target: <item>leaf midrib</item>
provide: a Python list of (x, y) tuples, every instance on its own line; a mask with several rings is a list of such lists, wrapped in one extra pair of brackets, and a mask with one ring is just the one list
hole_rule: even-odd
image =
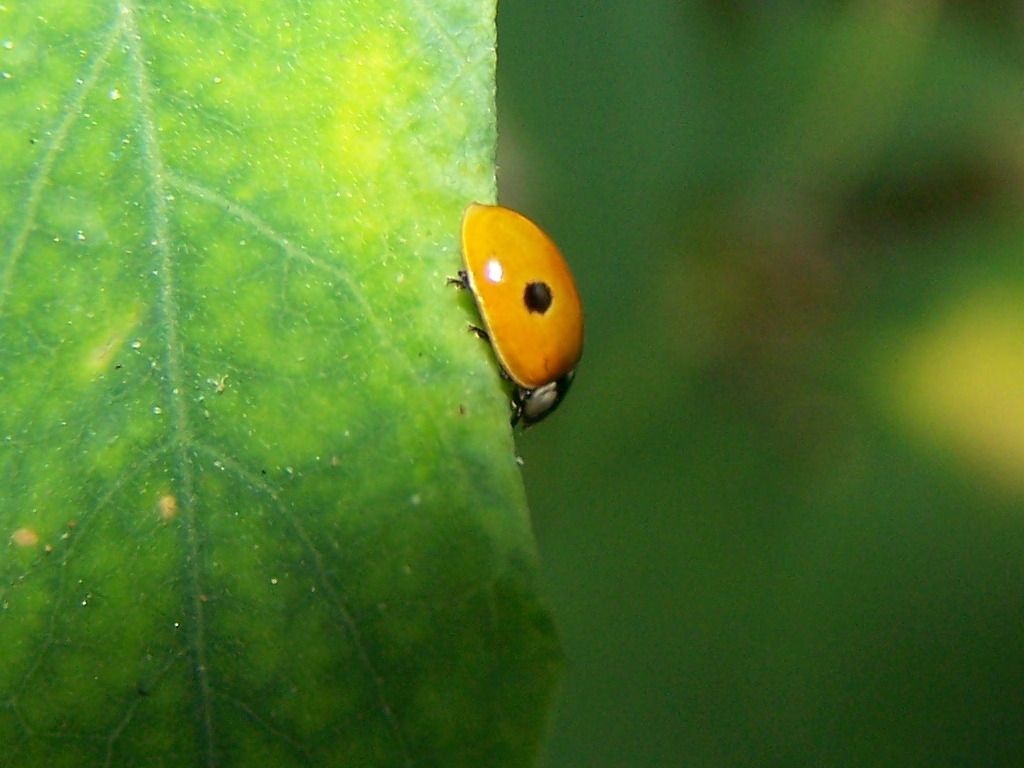
[(118, 14), (124, 21), (124, 35), (132, 78), (138, 97), (138, 120), (141, 130), (141, 157), (149, 198), (150, 223), (153, 233), (151, 244), (157, 254), (159, 294), (157, 310), (163, 335), (165, 401), (170, 404), (177, 504), (184, 527), (186, 543), (186, 578), (190, 616), (187, 633), (187, 642), (192, 659), (192, 672), (196, 688), (202, 750), (206, 764), (212, 766), (217, 762), (212, 717), (211, 690), (206, 649), (206, 620), (202, 586), (203, 558), (196, 505), (195, 482), (188, 446), (192, 445), (192, 432), (184, 399), (184, 377), (177, 334), (178, 324), (174, 263), (169, 245), (169, 226), (165, 180), (166, 176), (156, 130), (151, 97), (151, 84), (146, 70), (142, 36), (137, 24), (135, 7), (130, 0), (118, 0)]

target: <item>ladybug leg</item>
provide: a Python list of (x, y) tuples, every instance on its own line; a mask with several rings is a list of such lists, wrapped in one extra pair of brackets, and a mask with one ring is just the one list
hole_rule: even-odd
[(459, 290), (464, 290), (469, 288), (467, 271), (461, 270), (457, 273), (457, 277), (448, 277), (446, 280), (446, 284), (456, 286)]
[[(454, 286), (460, 290), (469, 290), (468, 273), (464, 270), (460, 270), (457, 277), (448, 277), (445, 284)], [(481, 339), (488, 342), (490, 341), (489, 336), (485, 330), (479, 326), (470, 324), (468, 330)]]
[[(512, 412), (510, 420), (511, 427), (515, 428), (519, 423), (522, 417), (523, 411), (522, 393), (519, 387), (515, 387), (511, 404), (511, 408)], [(502, 368), (501, 374), (507, 379), (509, 378)]]

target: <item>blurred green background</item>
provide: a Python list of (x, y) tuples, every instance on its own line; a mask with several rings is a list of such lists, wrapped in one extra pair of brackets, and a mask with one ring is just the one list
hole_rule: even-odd
[(588, 312), (587, 347), (572, 394), (558, 414), (518, 440), (548, 589), (564, 638), (568, 665), (545, 766), (1024, 765), (1024, 44), (1024, 10), (1020, 4), (933, 1), (818, 3), (503, 0), (499, 9), (500, 188), (502, 201), (535, 217), (558, 240), (574, 268)]

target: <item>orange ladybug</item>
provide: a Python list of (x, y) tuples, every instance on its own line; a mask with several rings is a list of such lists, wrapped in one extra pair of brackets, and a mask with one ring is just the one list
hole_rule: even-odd
[(514, 383), (512, 424), (528, 426), (541, 420), (557, 408), (571, 385), (583, 346), (583, 309), (572, 275), (558, 247), (535, 223), (520, 214), (501, 206), (473, 203), (464, 212), (461, 235), (464, 269), (451, 282), (467, 289), (472, 293), (484, 326), (478, 333), (488, 339), (504, 373)]

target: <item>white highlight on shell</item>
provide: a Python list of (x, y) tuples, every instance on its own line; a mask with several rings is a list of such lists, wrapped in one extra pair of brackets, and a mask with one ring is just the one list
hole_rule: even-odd
[(503, 278), (503, 268), (500, 262), (496, 259), (492, 258), (487, 261), (485, 265), (484, 272), (487, 279), (493, 283), (500, 283)]

